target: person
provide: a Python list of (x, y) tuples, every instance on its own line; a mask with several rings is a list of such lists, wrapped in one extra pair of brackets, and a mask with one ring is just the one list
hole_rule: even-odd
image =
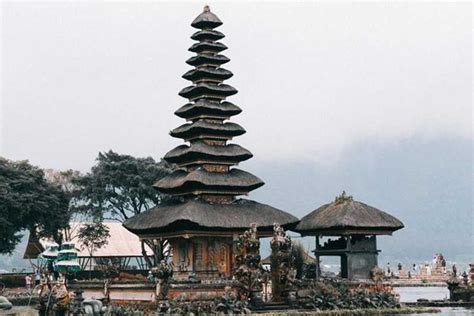
[(457, 268), (455, 264), (453, 264), (452, 268), (453, 276), (456, 277), (457, 275)]
[(39, 285), (40, 283), (41, 278), (41, 274), (39, 270), (40, 269), (36, 270), (35, 277), (35, 286)]
[(443, 273), (446, 273), (446, 261), (444, 257), (444, 256), (441, 255), (441, 265)]
[(426, 267), (427, 275), (431, 276), (431, 272), (432, 270), (430, 265), (426, 264), (425, 267)]
[(387, 265), (387, 275), (390, 276), (391, 275), (390, 262), (388, 262)]
[(400, 272), (402, 269), (402, 264), (400, 263), (398, 263), (398, 271)]
[(32, 277), (31, 276), (27, 274), (25, 277), (26, 289), (29, 293), (31, 290)]

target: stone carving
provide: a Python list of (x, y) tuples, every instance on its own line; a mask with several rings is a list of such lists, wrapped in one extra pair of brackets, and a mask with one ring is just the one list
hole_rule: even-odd
[(83, 306), (84, 297), (82, 296), (83, 290), (78, 288), (74, 292), (74, 297), (71, 302), (70, 307), (70, 313), (75, 316), (78, 315), (84, 315), (85, 313), (84, 304)]
[(60, 277), (55, 285), (54, 284), (53, 291), (56, 302), (55, 301), (54, 309), (58, 312), (65, 312), (68, 310), (70, 298), (68, 290), (65, 283), (65, 279), (61, 278)]
[(334, 203), (336, 204), (340, 204), (345, 202), (349, 202), (353, 201), (353, 197), (349, 195), (348, 196), (344, 190), (342, 193), (342, 194), (336, 197)]
[(257, 237), (257, 233), (256, 224), (252, 224), (249, 230), (245, 231), (243, 235), (240, 236), (237, 244), (237, 254), (235, 258), (235, 267), (233, 272), (235, 279), (234, 286), (237, 290), (239, 298), (244, 301), (248, 301), (252, 307), (257, 308), (263, 303), (262, 296), (262, 277), (263, 269), (261, 265), (261, 258), (259, 252), (260, 242)]
[(383, 270), (380, 267), (376, 266), (375, 267), (371, 269), (370, 276), (371, 274), (371, 278), (377, 285), (377, 283), (382, 282), (385, 274)]
[(173, 275), (173, 271), (172, 267), (163, 260), (162, 259), (158, 266), (151, 269), (151, 273), (153, 277), (156, 284), (156, 299), (163, 300), (167, 298), (169, 287), (169, 281)]
[(210, 240), (208, 246), (208, 268), (206, 268), (210, 271), (218, 271), (217, 264), (219, 262), (218, 251), (218, 245), (216, 241), (212, 240)]
[(271, 241), (271, 263), (272, 285), (272, 301), (286, 301), (290, 303), (295, 301), (296, 295), (295, 283), (296, 279), (295, 258), (292, 252), (292, 242), (290, 238), (279, 224), (275, 223), (274, 228), (273, 237)]

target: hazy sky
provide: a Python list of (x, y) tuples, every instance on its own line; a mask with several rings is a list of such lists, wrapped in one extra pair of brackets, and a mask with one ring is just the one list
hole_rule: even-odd
[[(219, 29), (227, 36), (221, 41), (230, 48), (223, 53), (232, 60), (224, 66), (236, 75), (227, 82), (240, 91), (229, 99), (245, 111), (232, 119), (247, 129), (248, 133), (233, 140), (254, 152), (254, 158), (240, 166), (265, 179), (267, 185), (251, 193), (251, 198), (279, 207), (300, 217), (332, 199), (344, 189), (357, 199), (389, 212), (402, 220), (406, 227), (393, 237), (381, 239), (382, 257), (409, 263), (413, 258), (429, 260), (433, 253), (442, 252), (451, 260), (471, 260), (474, 247), (472, 132), (472, 3), (389, 2), (359, 3), (327, 2), (289, 3), (207, 2), (224, 23)], [(89, 170), (98, 152), (112, 149), (121, 153), (159, 158), (181, 142), (167, 135), (170, 130), (185, 122), (172, 113), (187, 101), (176, 94), (189, 83), (180, 77), (190, 68), (184, 61), (194, 54), (186, 51), (194, 42), (188, 37), (197, 30), (189, 26), (206, 2), (114, 1), (3, 2), (1, 6), (1, 58), (0, 155), (15, 160), (26, 159), (44, 168)]]
[[(292, 2), (266, 3), (208, 2), (225, 24), (218, 29), (227, 35), (222, 41), (230, 48), (223, 53), (232, 60), (224, 66), (236, 75), (228, 82), (240, 91), (229, 99), (245, 111), (233, 119), (247, 129), (247, 134), (234, 140), (253, 152), (257, 161), (309, 161), (316, 164), (335, 164), (351, 143), (395, 143), (415, 136), (427, 139), (449, 136), (472, 139), (472, 38), (471, 5), (467, 3), (370, 3)], [(98, 152), (110, 149), (123, 153), (159, 158), (181, 141), (168, 136), (169, 131), (184, 122), (172, 113), (186, 101), (176, 94), (189, 83), (180, 76), (191, 68), (184, 61), (193, 54), (186, 50), (194, 43), (189, 37), (195, 31), (189, 24), (202, 10), (204, 2), (162, 2), (158, 1), (130, 2), (89, 1), (15, 2), (2, 1), (2, 42), (1, 154), (11, 159), (28, 159), (37, 165), (59, 169), (71, 168), (85, 171), (91, 166)]]

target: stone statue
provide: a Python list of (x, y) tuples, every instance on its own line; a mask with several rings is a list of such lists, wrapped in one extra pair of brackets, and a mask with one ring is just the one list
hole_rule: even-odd
[(53, 293), (55, 294), (56, 302), (54, 308), (55, 309), (57, 314), (60, 313), (65, 313), (68, 309), (70, 298), (68, 290), (65, 283), (65, 279), (63, 278), (59, 278), (53, 289)]
[(272, 301), (292, 301), (295, 297), (295, 292), (296, 270), (294, 265), (295, 259), (292, 249), (292, 242), (290, 238), (279, 224), (275, 223), (273, 237), (270, 244), (272, 249), (271, 258), (272, 290)]
[(252, 224), (249, 230), (245, 231), (243, 235), (240, 236), (237, 244), (237, 251), (238, 253), (235, 258), (235, 267), (233, 272), (235, 280), (234, 285), (241, 300), (248, 300), (254, 308), (258, 308), (263, 303), (262, 296), (262, 281), (263, 269), (261, 265), (261, 258), (259, 252), (260, 242), (257, 237), (257, 233), (256, 224)]
[(353, 201), (353, 197), (349, 195), (348, 196), (344, 190), (341, 195), (337, 196), (336, 197), (334, 203), (336, 204), (340, 204), (345, 202), (349, 202)]
[(168, 294), (169, 286), (169, 281), (173, 275), (173, 271), (172, 267), (163, 260), (162, 259), (158, 266), (151, 269), (151, 273), (156, 283), (156, 298), (160, 300), (166, 299)]
[(382, 282), (385, 274), (383, 270), (380, 267), (376, 266), (375, 267), (371, 269), (370, 273), (372, 281), (373, 281), (376, 283)]

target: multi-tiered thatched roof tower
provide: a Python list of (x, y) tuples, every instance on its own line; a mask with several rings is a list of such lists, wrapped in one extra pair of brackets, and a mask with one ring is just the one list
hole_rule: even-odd
[(219, 53), (228, 48), (218, 40), (224, 38), (224, 34), (214, 29), (222, 24), (219, 18), (206, 7), (203, 12), (190, 24), (199, 30), (190, 37), (197, 41), (189, 50), (197, 54), (186, 61), (195, 68), (182, 75), (193, 84), (183, 89), (179, 94), (190, 101), (174, 113), (188, 122), (171, 131), (171, 136), (182, 139), (190, 144), (181, 145), (168, 152), (164, 158), (169, 162), (177, 164), (178, 169), (154, 185), (159, 191), (176, 197), (173, 202), (163, 204), (136, 216), (124, 223), (125, 227), (142, 238), (151, 239), (164, 238), (170, 241), (176, 275), (185, 277), (190, 271), (202, 277), (213, 277), (217, 275), (230, 275), (233, 261), (233, 245), (239, 234), (255, 223), (261, 236), (269, 236), (272, 232), (272, 225), (276, 222), (286, 226), (296, 223), (298, 219), (287, 213), (267, 205), (250, 200), (238, 198), (263, 185), (263, 181), (250, 173), (233, 166), (252, 157), (248, 150), (236, 144), (228, 143), (235, 137), (245, 133), (244, 127), (226, 120), (242, 112), (239, 107), (225, 100), (226, 98), (237, 93), (237, 89), (222, 82), (232, 77), (232, 73), (220, 66), (230, 61), (227, 57)]

